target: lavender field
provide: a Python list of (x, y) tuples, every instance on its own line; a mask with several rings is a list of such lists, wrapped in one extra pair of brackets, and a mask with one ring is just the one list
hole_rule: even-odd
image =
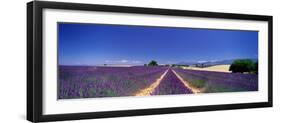
[(132, 96), (140, 89), (142, 89), (148, 86), (160, 76), (168, 68), (162, 67), (97, 67), (65, 66), (60, 66), (59, 73), (59, 91), (58, 95), (59, 99), (80, 98), (103, 97), (111, 97), (128, 96)]
[(149, 67), (145, 66), (125, 67), (118, 67), (74, 66), (59, 66), (58, 96), (58, 99), (90, 98), (107, 97), (136, 96), (140, 95), (144, 96), (157, 95), (186, 94), (198, 93), (193, 90), (199, 90), (199, 93), (208, 93), (229, 92), (252, 91), (258, 91), (258, 76), (255, 74), (229, 73), (215, 72), (204, 71), (188, 70), (177, 68), (158, 66)]
[(253, 74), (233, 73), (215, 72), (205, 71), (191, 70), (175, 69), (176, 72), (193, 87), (201, 90), (202, 93), (206, 93), (225, 92), (232, 92), (251, 91), (258, 91), (258, 76), (257, 74)]

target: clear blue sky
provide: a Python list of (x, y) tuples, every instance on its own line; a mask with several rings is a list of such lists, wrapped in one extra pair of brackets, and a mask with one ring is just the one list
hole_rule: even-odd
[(58, 23), (59, 35), (58, 36), (59, 60), (59, 65), (90, 65), (113, 64), (121, 64), (142, 65), (149, 62), (151, 60), (155, 60), (161, 64), (166, 64), (184, 62), (192, 62), (224, 60), (228, 59), (245, 58), (258, 58), (258, 32), (254, 31), (224, 30), (201, 29), (183, 28), (152, 27), (136, 26), (112, 25), (90, 24)]

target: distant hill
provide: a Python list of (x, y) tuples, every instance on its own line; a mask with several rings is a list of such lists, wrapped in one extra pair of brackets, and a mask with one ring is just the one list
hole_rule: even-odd
[(181, 62), (177, 63), (177, 65), (190, 65), (197, 64), (197, 62)]
[[(197, 62), (179, 62), (178, 65), (190, 65), (191, 66), (199, 64), (204, 64), (204, 66), (208, 66), (219, 65), (231, 65), (235, 60), (239, 60), (237, 59), (229, 59), (227, 60), (213, 61), (199, 62), (201, 63)], [(251, 59), (252, 61), (256, 62), (259, 60), (257, 59)]]

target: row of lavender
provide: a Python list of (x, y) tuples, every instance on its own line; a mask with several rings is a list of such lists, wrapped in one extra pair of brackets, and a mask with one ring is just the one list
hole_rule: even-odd
[(184, 86), (184, 85), (177, 77), (172, 71), (170, 68), (169, 69), (166, 75), (162, 80), (158, 87), (156, 88), (155, 89), (153, 93), (151, 94), (154, 95), (163, 95), (180, 94), (188, 94), (192, 93), (192, 91)]
[(184, 69), (173, 69), (184, 79), (190, 83), (194, 87), (201, 89), (204, 93), (224, 92), (228, 92), (247, 91), (257, 91), (258, 89), (258, 75), (256, 74), (252, 74), (232, 73), (214, 72), (206, 71), (188, 70)]
[(58, 82), (59, 87), (58, 98), (61, 99), (83, 98), (104, 97), (132, 96), (139, 90), (147, 87), (164, 73), (167, 67), (105, 67), (71, 66), (59, 66), (59, 84)]

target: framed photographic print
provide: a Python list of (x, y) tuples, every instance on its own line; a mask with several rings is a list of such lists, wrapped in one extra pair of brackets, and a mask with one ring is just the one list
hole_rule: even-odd
[(57, 2), (35, 1), (27, 4), (27, 113), (27, 120), (35, 122), (84, 119), (129, 116), (176, 113), (219, 110), (266, 107), (272, 107), (272, 16), (192, 11), (133, 7)]

